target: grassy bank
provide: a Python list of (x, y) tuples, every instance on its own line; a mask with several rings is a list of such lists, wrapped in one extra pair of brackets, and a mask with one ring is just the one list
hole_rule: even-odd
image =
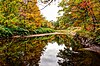
[(39, 28), (38, 28), (32, 31), (30, 31), (26, 29), (18, 27), (16, 28), (8, 28), (1, 25), (0, 26), (0, 38), (7, 38), (17, 35), (23, 36), (26, 35), (37, 34), (50, 33), (54, 32), (56, 31), (50, 28), (41, 28), (43, 27)]

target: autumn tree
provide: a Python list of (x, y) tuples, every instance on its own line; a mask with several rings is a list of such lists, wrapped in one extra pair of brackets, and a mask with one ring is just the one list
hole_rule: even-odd
[(6, 26), (7, 27), (12, 27), (10, 26), (15, 25), (28, 29), (32, 29), (32, 30), (38, 27), (41, 27), (41, 24), (43, 21), (44, 20), (40, 13), (40, 11), (37, 5), (37, 0), (3, 0), (5, 1), (1, 0), (0, 3), (1, 4), (0, 7), (0, 22), (1, 24)]
[[(72, 24), (75, 26), (82, 26), (83, 25), (84, 26), (89, 30), (95, 29), (95, 24), (99, 23), (100, 21), (99, 19), (100, 15), (99, 9), (100, 9), (99, 3), (100, 3), (98, 0), (93, 1), (95, 0), (70, 0), (68, 1), (62, 0), (62, 2), (58, 5), (64, 9), (60, 10), (61, 11), (65, 12), (64, 13), (62, 17), (59, 17), (60, 22), (59, 20), (59, 22), (63, 23)], [(89, 26), (91, 26), (91, 28), (87, 28), (86, 25)]]
[(37, 0), (27, 0), (29, 1), (24, 0), (24, 3), (23, 1), (21, 5), (22, 7), (21, 6), (20, 10), (21, 19), (24, 19), (24, 23), (23, 24), (27, 25), (23, 27), (26, 27), (28, 29), (32, 30), (38, 28), (39, 26), (40, 28), (43, 21), (43, 18), (40, 13), (40, 11), (37, 5)]
[(6, 27), (12, 28), (16, 28), (18, 23), (20, 22), (19, 17), (19, 9), (18, 9), (20, 6), (21, 5), (17, 2), (20, 2), (20, 0), (0, 0), (0, 24), (5, 26)]

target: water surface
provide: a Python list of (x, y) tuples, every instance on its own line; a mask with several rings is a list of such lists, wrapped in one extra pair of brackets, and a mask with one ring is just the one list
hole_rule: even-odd
[(0, 40), (0, 66), (100, 66), (100, 55), (96, 53), (88, 51), (79, 51), (77, 50), (80, 46), (77, 45), (65, 35), (54, 35), (50, 36), (41, 37), (29, 38), (14, 39), (10, 39)]
[(59, 52), (59, 50), (64, 50), (65, 45), (64, 44), (60, 45), (59, 45), (55, 42), (53, 43), (48, 43), (47, 47), (46, 45), (46, 50), (44, 51), (42, 57), (41, 55), (40, 64), (38, 65), (43, 66), (48, 66), (46, 65), (50, 66), (54, 65), (55, 66), (59, 66), (57, 62), (58, 62), (59, 58), (60, 59), (62, 58), (57, 57), (57, 55)]

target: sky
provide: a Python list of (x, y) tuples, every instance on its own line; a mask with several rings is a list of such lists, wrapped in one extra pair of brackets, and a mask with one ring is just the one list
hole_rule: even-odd
[[(49, 21), (53, 21), (51, 20), (55, 21), (58, 19), (55, 17), (59, 16), (57, 12), (58, 12), (58, 10), (62, 8), (58, 7), (57, 7), (59, 2), (61, 1), (59, 0), (56, 1), (52, 3), (50, 3), (52, 4), (48, 6), (42, 10), (41, 10), (41, 14)], [(39, 9), (42, 9), (46, 4), (44, 4), (38, 3)]]

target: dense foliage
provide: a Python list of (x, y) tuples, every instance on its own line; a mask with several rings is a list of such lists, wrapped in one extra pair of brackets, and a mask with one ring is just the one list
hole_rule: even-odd
[(59, 7), (63, 7), (61, 8), (63, 9), (58, 12), (64, 12), (63, 15), (64, 16), (58, 17), (58, 19), (57, 23), (58, 21), (57, 25), (59, 22), (59, 28), (63, 28), (62, 29), (66, 28), (70, 26), (80, 26), (81, 28), (81, 26), (87, 30), (92, 31), (90, 30), (95, 30), (95, 29), (97, 26), (98, 24), (99, 26), (100, 27), (99, 23), (100, 25), (100, 18), (99, 20), (100, 16), (100, 10), (99, 12), (100, 8), (100, 7), (99, 3), (100, 4), (99, 0), (72, 0), (66, 1), (68, 0), (62, 0), (62, 1), (59, 5)]
[(29, 32), (34, 33), (35, 29), (42, 27), (47, 27), (45, 28), (50, 27), (52, 26), (48, 25), (49, 24), (51, 23), (46, 20), (45, 19), (40, 13), (40, 11), (37, 5), (37, 0), (26, 1), (24, 0), (0, 0), (0, 32), (1, 30), (0, 35), (0, 37), (6, 37), (14, 35), (27, 35), (31, 33)]
[[(99, 12), (100, 8), (100, 1), (98, 0), (62, 0), (60, 4), (59, 3), (59, 7), (62, 7), (62, 9), (58, 11), (60, 12), (58, 13), (63, 12), (63, 15), (59, 17), (58, 18), (57, 22), (54, 23), (55, 27), (56, 25), (55, 29), (66, 29), (71, 31), (71, 28), (74, 27), (79, 27), (81, 28), (81, 32), (80, 30), (77, 34), (80, 34), (78, 35), (84, 37), (88, 38), (92, 37), (93, 38), (93, 42), (96, 44), (99, 44), (100, 43), (99, 39), (100, 41), (100, 33), (99, 35), (100, 29), (100, 10)], [(68, 28), (71, 27), (70, 29)], [(74, 31), (73, 29), (72, 31)]]
[[(46, 48), (48, 48), (46, 45), (50, 43), (53, 44), (53, 43), (56, 44), (60, 45), (64, 44), (64, 49), (59, 51), (59, 54), (58, 52), (57, 57), (59, 57), (58, 64), (61, 66), (77, 66), (86, 65), (88, 66), (93, 65), (100, 66), (99, 61), (100, 63), (100, 58), (99, 60), (100, 54), (100, 10), (100, 1), (98, 0), (62, 0), (60, 4), (59, 2), (59, 7), (62, 7), (62, 10), (59, 10), (59, 14), (61, 12), (63, 12), (63, 15), (57, 18), (59, 19), (55, 22), (48, 22), (41, 14), (39, 9), (37, 5), (37, 0), (0, 0), (0, 44), (0, 66), (39, 66), (41, 55), (43, 55), (45, 56), (45, 54), (43, 54)], [(55, 30), (57, 35), (48, 35), (40, 37), (40, 35), (39, 34), (55, 32)], [(52, 2), (57, 0), (41, 0), (44, 4), (48, 2), (49, 2), (43, 9)], [(38, 34), (38, 36), (29, 38), (25, 37), (22, 37), (27, 35), (31, 36), (33, 34)], [(46, 61), (52, 62), (52, 61), (47, 59), (47, 57), (45, 57), (45, 62)], [(16, 34), (18, 36), (23, 36), (19, 38), (16, 38)], [(14, 38), (12, 39), (8, 38), (11, 37), (14, 36)], [(94, 52), (84, 51), (87, 50), (93, 51)], [(51, 50), (52, 46), (50, 46), (50, 50)], [(1, 40), (4, 38), (6, 40)], [(57, 50), (58, 48), (54, 50), (53, 51)], [(52, 47), (54, 48), (57, 46)], [(52, 54), (51, 53), (49, 50), (50, 54)], [(51, 56), (52, 58), (52, 55), (48, 55)], [(97, 53), (99, 54), (94, 54)], [(53, 61), (54, 63), (54, 58)]]

